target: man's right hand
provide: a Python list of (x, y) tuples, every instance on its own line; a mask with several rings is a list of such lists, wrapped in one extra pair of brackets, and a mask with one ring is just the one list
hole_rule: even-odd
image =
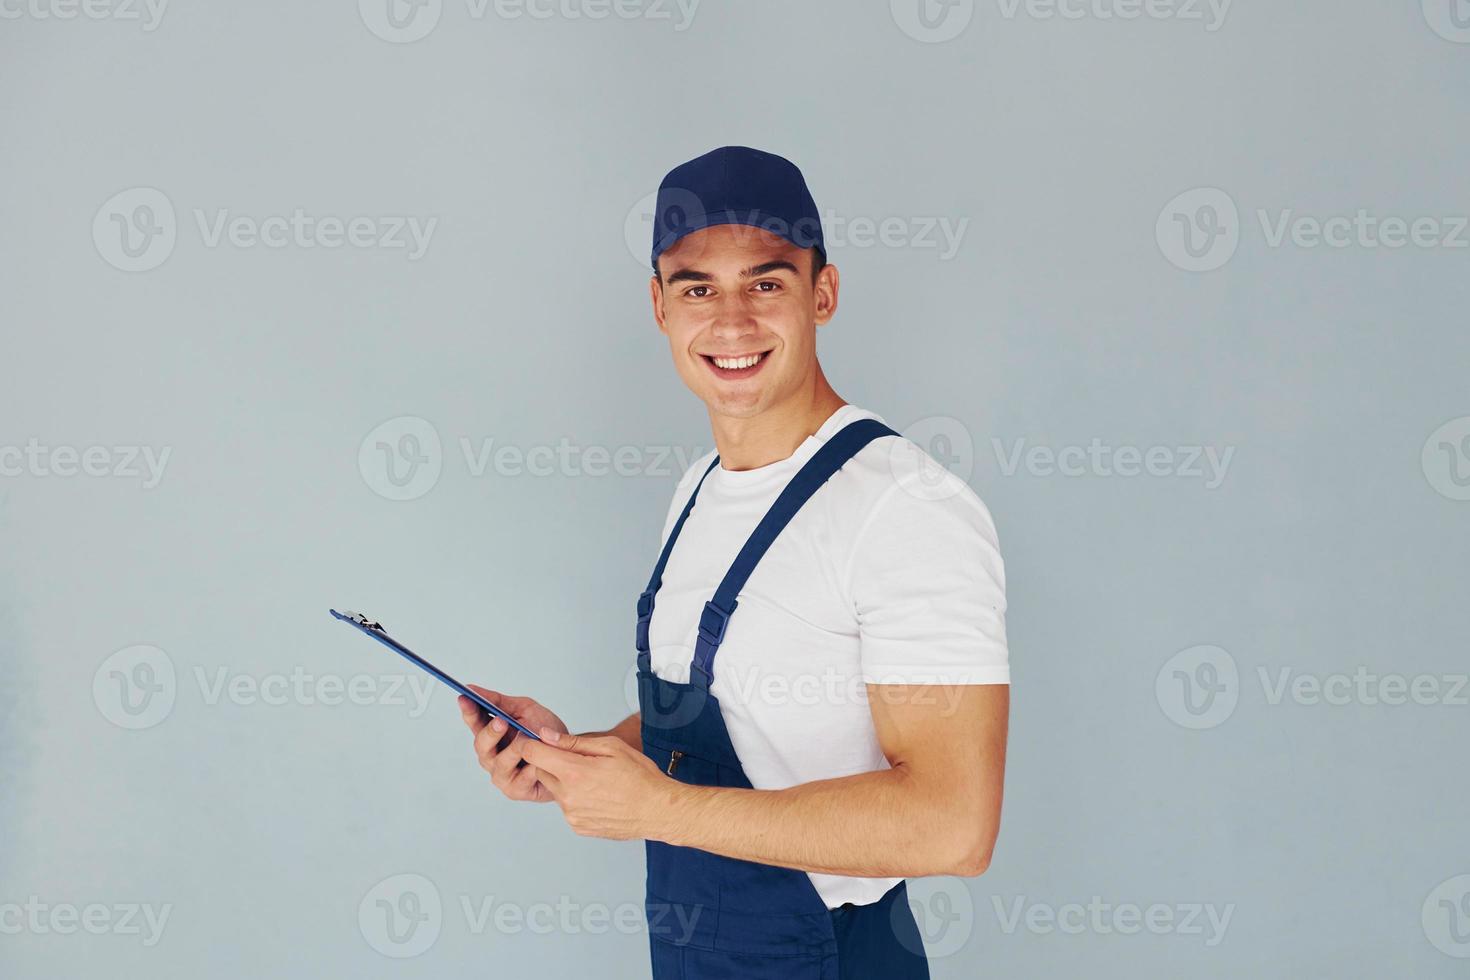
[[(539, 769), (529, 764), (523, 764), (521, 749), (527, 740), (523, 734), (515, 731), (514, 738), (502, 745), (509, 727), (503, 720), (489, 716), (482, 708), (469, 698), (460, 695), (458, 702), (464, 721), (474, 735), (474, 749), (480, 765), (491, 777), (493, 783), (508, 799), (535, 802), (552, 802), (552, 796), (544, 784), (539, 781)], [(471, 689), (494, 704), (530, 730), (538, 732), (544, 727), (563, 733), (568, 733), (568, 728), (559, 717), (533, 699), (506, 695), (474, 685), (469, 685)]]

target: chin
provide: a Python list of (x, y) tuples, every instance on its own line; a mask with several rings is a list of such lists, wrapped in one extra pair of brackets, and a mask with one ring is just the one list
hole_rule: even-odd
[(743, 419), (753, 417), (759, 414), (763, 407), (762, 392), (752, 392), (748, 394), (715, 391), (705, 393), (702, 399), (711, 412), (729, 418)]

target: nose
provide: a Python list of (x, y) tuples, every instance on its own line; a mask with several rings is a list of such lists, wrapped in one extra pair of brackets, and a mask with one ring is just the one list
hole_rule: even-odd
[(711, 330), (715, 337), (722, 340), (738, 339), (758, 331), (752, 303), (742, 290), (734, 290), (721, 297), (711, 325)]

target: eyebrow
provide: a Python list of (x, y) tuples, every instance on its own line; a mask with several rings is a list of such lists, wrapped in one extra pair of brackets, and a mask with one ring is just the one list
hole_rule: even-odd
[[(799, 274), (799, 270), (792, 262), (784, 260), (775, 260), (744, 269), (738, 274), (742, 278), (752, 278), (764, 275), (779, 270), (789, 271), (793, 274)], [(680, 269), (670, 275), (666, 281), (670, 284), (683, 281), (698, 282), (712, 282), (714, 277), (708, 273), (690, 269)]]

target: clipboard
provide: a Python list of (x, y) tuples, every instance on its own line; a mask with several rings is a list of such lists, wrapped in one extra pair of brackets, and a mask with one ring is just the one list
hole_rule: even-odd
[(472, 690), (392, 638), (379, 622), (370, 619), (362, 614), (350, 611), (339, 612), (334, 609), (328, 610), (334, 618), (348, 624), (393, 650), (407, 660), (464, 696), (472, 700), (491, 716), (505, 721), (507, 725), (534, 740), (541, 741), (537, 735), (484, 697)]

